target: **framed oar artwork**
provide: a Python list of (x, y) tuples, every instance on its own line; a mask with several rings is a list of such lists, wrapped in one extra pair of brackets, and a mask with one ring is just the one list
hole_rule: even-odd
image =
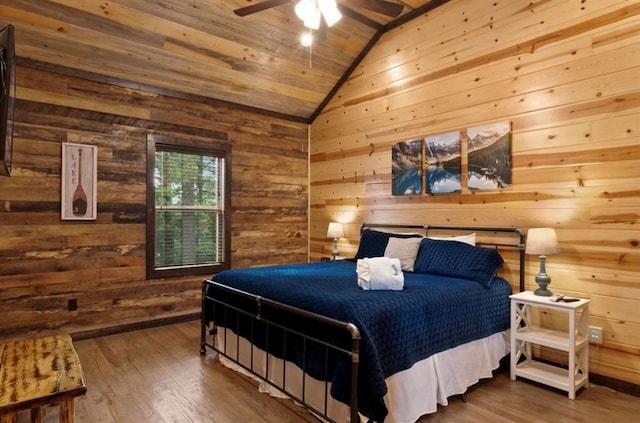
[(61, 175), (62, 183), (61, 220), (95, 220), (97, 216), (97, 146), (69, 143), (62, 143), (62, 168)]

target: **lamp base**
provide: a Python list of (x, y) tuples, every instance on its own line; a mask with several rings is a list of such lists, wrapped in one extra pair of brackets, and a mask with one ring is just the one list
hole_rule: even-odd
[(540, 262), (540, 269), (539, 274), (535, 276), (535, 281), (539, 287), (539, 288), (534, 291), (534, 295), (548, 297), (554, 295), (551, 291), (546, 288), (551, 282), (550, 276), (546, 274), (546, 268), (545, 266), (546, 256), (540, 254), (539, 258)]
[(553, 295), (553, 293), (545, 287), (541, 287), (532, 292), (535, 294), (533, 295), (549, 297)]

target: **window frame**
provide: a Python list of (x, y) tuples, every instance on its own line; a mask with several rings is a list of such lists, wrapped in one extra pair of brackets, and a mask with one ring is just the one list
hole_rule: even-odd
[[(231, 265), (231, 211), (231, 149), (228, 143), (213, 141), (205, 145), (181, 138), (152, 134), (147, 134), (147, 174), (146, 217), (146, 274), (148, 279), (202, 275), (212, 275), (223, 270), (229, 269)], [(223, 260), (216, 264), (179, 266), (175, 267), (158, 269), (155, 268), (155, 242), (156, 238), (155, 229), (156, 220), (155, 195), (155, 157), (157, 151), (166, 151), (179, 153), (207, 155), (220, 157), (224, 158), (223, 205), (223, 234), (221, 238), (224, 244), (222, 250)]]

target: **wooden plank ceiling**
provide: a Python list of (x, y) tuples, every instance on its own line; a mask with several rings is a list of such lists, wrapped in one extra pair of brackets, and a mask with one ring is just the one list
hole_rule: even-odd
[(309, 49), (300, 44), (301, 33), (307, 31), (294, 13), (295, 0), (243, 17), (234, 14), (235, 9), (259, 3), (263, 0), (0, 0), (0, 24), (12, 23), (16, 28), (16, 53), (20, 64), (35, 67), (43, 67), (61, 72), (130, 87), (141, 87), (179, 96), (219, 100), (259, 109), (294, 120), (310, 122), (382, 33), (445, 2), (441, 0), (386, 0), (404, 6), (396, 18), (372, 11), (367, 3), (374, 0), (337, 0), (344, 16), (337, 24), (327, 30), (325, 39), (316, 43)]

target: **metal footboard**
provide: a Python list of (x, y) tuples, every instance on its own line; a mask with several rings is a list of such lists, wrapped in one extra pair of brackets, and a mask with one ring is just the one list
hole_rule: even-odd
[[(284, 393), (328, 421), (336, 422), (329, 414), (328, 404), (330, 400), (328, 375), (330, 354), (338, 354), (349, 359), (351, 375), (349, 414), (351, 423), (359, 421), (358, 412), (358, 379), (360, 332), (354, 324), (337, 320), (271, 300), (205, 279), (202, 284), (201, 343), (200, 353), (205, 354), (208, 347), (255, 376)], [(307, 368), (307, 353), (313, 345), (316, 350), (323, 349), (325, 358), (324, 369), (324, 398), (322, 408), (308, 402), (306, 396)], [(296, 337), (302, 341), (302, 377), (300, 394), (291, 391), (286, 385), (287, 338)], [(240, 333), (253, 346), (257, 337), (262, 335), (255, 330), (258, 325), (267, 332), (266, 355), (266, 371), (262, 374), (254, 368), (253, 347), (248, 365), (240, 360)], [(277, 329), (285, 340), (281, 346), (280, 354), (284, 353), (282, 370), (281, 385), (270, 379), (269, 358), (273, 348), (268, 344), (269, 332)], [(292, 328), (273, 319), (274, 313), (284, 313), (287, 321), (294, 322), (303, 320), (311, 322), (317, 327), (314, 336)], [(339, 333), (350, 340), (350, 347), (331, 342), (332, 337), (323, 338), (322, 333), (333, 334)], [(235, 348), (231, 348), (226, 340), (227, 329), (233, 330), (237, 334)], [(219, 329), (225, 330), (223, 347), (216, 346), (215, 337)], [(223, 299), (209, 295), (209, 287), (214, 287)], [(240, 327), (240, 316), (245, 316), (244, 320), (249, 322), (249, 327)], [(211, 342), (207, 341), (207, 335), (211, 335)], [(218, 316), (218, 321), (214, 323), (214, 316)]]

